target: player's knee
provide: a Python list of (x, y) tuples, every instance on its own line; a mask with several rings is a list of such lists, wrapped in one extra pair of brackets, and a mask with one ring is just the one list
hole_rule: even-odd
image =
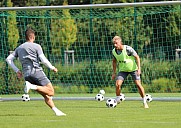
[(119, 89), (121, 87), (118, 85), (116, 85), (116, 89)]
[(117, 80), (116, 83), (116, 87), (119, 88), (120, 88), (123, 82), (122, 80)]
[(50, 101), (51, 99), (52, 101), (52, 96), (46, 95), (44, 97), (46, 102)]
[(48, 88), (48, 95), (50, 96), (54, 96), (54, 89), (51, 83), (49, 83), (45, 86)]
[(54, 96), (54, 90), (50, 90), (48, 95), (50, 96)]
[(118, 83), (116, 83), (116, 88), (120, 88), (121, 85)]

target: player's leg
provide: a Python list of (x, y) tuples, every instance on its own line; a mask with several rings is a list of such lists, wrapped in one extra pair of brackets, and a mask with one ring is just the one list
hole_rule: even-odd
[(46, 84), (48, 85), (42, 86), (37, 86), (36, 92), (37, 91), (42, 93), (40, 94), (48, 95), (49, 96), (53, 96), (54, 94), (54, 89), (51, 83)]
[(57, 116), (60, 116), (67, 115), (65, 114), (55, 107), (54, 103), (51, 96), (55, 95), (54, 94), (54, 89), (50, 81), (46, 76), (43, 71), (36, 71), (36, 73), (32, 74), (29, 76), (25, 77), (26, 83), (25, 87), (26, 89), (27, 94), (30, 89), (31, 89), (35, 90), (43, 96), (45, 100), (45, 103), (54, 111)]
[(144, 109), (145, 108), (149, 108), (147, 103), (146, 100), (145, 95), (145, 91), (142, 85), (141, 86), (141, 81), (140, 76), (138, 76), (136, 71), (135, 71), (131, 73), (131, 75), (138, 89), (139, 93), (143, 100)]
[(119, 105), (120, 101), (120, 96), (121, 90), (121, 86), (123, 82), (123, 80), (116, 80), (116, 100)]
[(51, 98), (54, 94), (54, 90), (51, 83), (48, 83), (48, 84), (44, 86), (40, 86), (29, 83), (31, 82), (26, 81), (26, 86), (24, 87), (27, 89), (24, 89), (28, 92), (30, 90), (26, 90), (28, 89), (32, 89), (35, 90), (44, 97), (46, 103), (50, 108), (54, 107), (54, 103), (53, 103)]
[(121, 86), (123, 82), (123, 80), (116, 80), (116, 96), (120, 96), (121, 90)]
[(141, 85), (141, 81), (139, 80), (134, 80), (135, 83), (138, 89), (139, 93), (142, 98), (145, 96), (145, 92), (143, 86)]
[(36, 91), (43, 96), (46, 104), (51, 108), (55, 107), (54, 103), (52, 99), (52, 96), (49, 96), (45, 94), (42, 92)]
[(149, 108), (149, 107), (146, 101), (145, 95), (145, 91), (142, 85), (141, 86), (141, 81), (140, 80), (136, 80), (134, 81), (137, 87), (138, 87), (139, 93), (141, 96), (143, 100), (144, 109), (145, 108)]
[(25, 77), (26, 82), (24, 90), (25, 90), (25, 93), (28, 93), (30, 89), (36, 90), (50, 96), (53, 96), (54, 94), (54, 90), (52, 85), (50, 81), (47, 77), (43, 71), (39, 71), (33, 70), (34, 72), (31, 73), (33, 74), (29, 74), (29, 75)]
[(127, 77), (128, 73), (124, 72), (119, 72), (117, 77), (116, 80), (116, 99), (117, 103), (120, 103), (120, 99), (121, 87), (125, 78)]
[(57, 108), (56, 108), (52, 98), (52, 96), (47, 95), (41, 91), (36, 90), (38, 91), (37, 92), (43, 96), (46, 104), (54, 111), (57, 116), (65, 116), (66, 114), (61, 111)]
[(29, 83), (31, 82), (26, 81), (25, 84), (25, 88), (24, 89), (25, 93), (28, 93), (30, 89), (37, 90), (35, 91), (41, 92), (47, 95), (52, 96), (54, 95), (54, 90), (51, 84), (52, 83), (48, 83), (48, 84), (44, 86), (40, 86), (33, 84)]

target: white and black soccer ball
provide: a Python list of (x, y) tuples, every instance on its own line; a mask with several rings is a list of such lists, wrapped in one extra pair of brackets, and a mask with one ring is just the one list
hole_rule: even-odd
[(96, 100), (99, 101), (103, 101), (104, 99), (104, 95), (100, 94), (97, 94), (95, 97)]
[(27, 94), (23, 94), (22, 97), (22, 101), (30, 101), (30, 96)]
[(146, 94), (145, 97), (147, 102), (151, 102), (153, 99), (151, 95), (150, 94)]
[(107, 98), (106, 105), (108, 108), (115, 108), (117, 105), (117, 101), (115, 99), (111, 98), (109, 98), (108, 100)]
[(98, 92), (103, 95), (105, 94), (105, 89), (104, 91), (103, 89)]

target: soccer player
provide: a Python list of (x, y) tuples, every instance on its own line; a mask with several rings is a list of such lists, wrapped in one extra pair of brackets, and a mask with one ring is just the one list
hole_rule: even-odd
[[(25, 33), (26, 38), (26, 42), (22, 44), (18, 47), (15, 50), (15, 51), (6, 58), (6, 61), (12, 68), (17, 74), (17, 77), (20, 79), (23, 75), (26, 82), (25, 83), (25, 87), (24, 89), (25, 93), (28, 93), (30, 89), (36, 90), (36, 91), (44, 97), (45, 102), (55, 113), (55, 115), (60, 116), (65, 116), (66, 114), (61, 111), (57, 108), (56, 108), (52, 99), (52, 97), (54, 94), (54, 89), (52, 85), (52, 84), (43, 71), (42, 67), (40, 65), (40, 59), (42, 63), (53, 71), (56, 72), (58, 71), (48, 60), (45, 56), (42, 49), (40, 45), (36, 43), (34, 43), (35, 39), (35, 33), (32, 29), (28, 28)], [(17, 59), (19, 56), (19, 60), (22, 66), (22, 72), (16, 67), (13, 61), (16, 57)]]
[[(143, 99), (143, 102), (144, 108), (149, 108), (149, 107), (146, 101), (144, 88), (142, 87), (140, 78), (141, 70), (140, 63), (140, 59), (138, 55), (135, 50), (131, 47), (127, 45), (123, 45), (123, 43), (121, 37), (117, 36), (115, 36), (112, 41), (115, 48), (112, 50), (113, 58), (112, 62), (113, 72), (112, 77), (113, 81), (116, 77), (116, 99), (119, 104), (120, 100), (121, 86), (125, 78), (130, 74), (132, 77), (135, 83), (138, 88), (140, 94)], [(119, 70), (118, 74), (116, 74), (116, 71), (117, 65)]]

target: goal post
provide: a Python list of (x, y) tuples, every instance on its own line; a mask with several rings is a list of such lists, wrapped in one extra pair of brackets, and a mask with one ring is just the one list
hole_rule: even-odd
[[(92, 93), (98, 93), (100, 89), (104, 89), (108, 93), (115, 93), (115, 81), (111, 81), (112, 69), (112, 56), (111, 52), (113, 48), (112, 39), (115, 35), (121, 36), (123, 40), (123, 43), (131, 46), (137, 51), (141, 59), (141, 65), (142, 73), (141, 77), (146, 93), (162, 93), (168, 94), (179, 93), (181, 90), (181, 67), (180, 58), (177, 58), (176, 49), (181, 49), (181, 1), (164, 1), (162, 2), (150, 2), (128, 3), (104, 4), (78, 5), (46, 6), (14, 7), (0, 7), (0, 35), (1, 39), (0, 46), (0, 58), (1, 70), (0, 74), (1, 79), (0, 94), (23, 94), (23, 86), (24, 80), (18, 80), (15, 73), (8, 66), (5, 61), (5, 59), (11, 50), (12, 51), (19, 45), (25, 42), (24, 34), (26, 29), (29, 27), (33, 28), (36, 32), (36, 40), (35, 42), (41, 45), (46, 56), (54, 66), (58, 68), (59, 72), (55, 74), (44, 68), (45, 73), (47, 74), (54, 86), (56, 94), (65, 93), (69, 94)], [(125, 81), (122, 87), (122, 93), (133, 93), (138, 92), (137, 88), (134, 84), (130, 75)], [(17, 60), (15, 63), (20, 68), (22, 67)]]

